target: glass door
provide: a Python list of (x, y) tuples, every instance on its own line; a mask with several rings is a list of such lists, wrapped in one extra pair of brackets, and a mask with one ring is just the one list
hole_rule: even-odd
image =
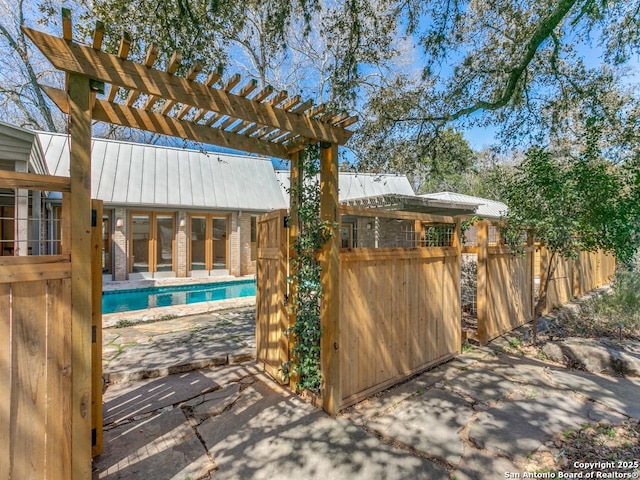
[(155, 268), (154, 270), (158, 272), (168, 272), (173, 271), (173, 245), (175, 236), (174, 227), (174, 215), (162, 215), (156, 214), (155, 217)]
[(227, 218), (218, 218), (214, 217), (212, 220), (212, 244), (213, 248), (212, 263), (212, 269), (227, 269)]
[(190, 216), (190, 232), (189, 236), (190, 240), (189, 244), (190, 250), (190, 272), (200, 271), (209, 272), (213, 270), (223, 270), (228, 268), (228, 233), (227, 228), (228, 226), (227, 217), (221, 217), (208, 214)]
[(150, 253), (151, 214), (131, 214), (131, 237), (132, 245), (131, 272), (136, 273), (144, 273), (150, 271), (149, 253)]
[(206, 225), (207, 227), (206, 217), (191, 217), (190, 234), (190, 254), (191, 262), (190, 270), (207, 270), (206, 245)]
[(130, 272), (137, 273), (171, 272), (175, 270), (174, 266), (175, 230), (175, 214), (171, 213), (143, 212), (135, 212), (130, 215), (131, 235), (131, 265)]

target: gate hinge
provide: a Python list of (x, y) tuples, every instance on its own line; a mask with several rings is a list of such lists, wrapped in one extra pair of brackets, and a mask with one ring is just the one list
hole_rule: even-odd
[(97, 429), (95, 428), (94, 427), (91, 431), (91, 436), (92, 446), (96, 446), (97, 442)]
[(288, 215), (283, 217), (283, 224), (284, 228), (289, 228), (290, 224), (290, 215)]
[(97, 211), (94, 209), (92, 209), (91, 212), (91, 225), (92, 227), (96, 227), (97, 225)]
[(288, 306), (289, 302), (289, 296), (288, 294), (284, 294), (284, 305), (285, 307)]
[(92, 343), (96, 343), (97, 339), (97, 328), (96, 326), (92, 326)]

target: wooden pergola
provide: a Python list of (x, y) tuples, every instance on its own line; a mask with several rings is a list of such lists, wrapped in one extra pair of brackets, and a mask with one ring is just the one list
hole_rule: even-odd
[[(312, 100), (303, 101), (299, 96), (289, 97), (286, 92), (276, 92), (269, 86), (259, 89), (255, 79), (243, 83), (237, 74), (223, 81), (222, 71), (217, 70), (208, 74), (203, 82), (198, 80), (202, 68), (197, 62), (191, 65), (185, 77), (175, 75), (182, 58), (178, 52), (173, 53), (164, 70), (154, 67), (158, 52), (156, 45), (150, 45), (143, 64), (127, 59), (131, 41), (127, 35), (122, 35), (117, 55), (101, 51), (104, 29), (101, 23), (97, 22), (91, 46), (73, 42), (70, 11), (63, 9), (63, 34), (62, 39), (24, 26), (23, 31), (51, 63), (59, 70), (66, 72), (66, 90), (42, 86), (46, 93), (61, 110), (69, 115), (70, 153), (71, 266), (72, 384), (71, 441), (72, 464), (71, 479), (85, 479), (91, 476), (91, 387), (92, 362), (91, 353), (92, 334), (91, 321), (92, 301), (91, 268), (91, 125), (94, 120), (242, 151), (291, 160), (291, 185), (299, 181), (299, 152), (308, 144), (319, 143), (321, 155), (321, 217), (332, 224), (333, 235), (324, 247), (321, 257), (323, 298), (321, 307), (322, 341), (322, 370), (324, 375), (337, 375), (339, 358), (337, 354), (339, 257), (338, 146), (344, 144), (353, 134), (345, 128), (357, 122), (357, 117), (342, 113), (327, 112), (324, 105), (314, 106)], [(325, 387), (323, 398), (325, 411), (335, 412), (339, 401), (336, 393)], [(290, 237), (292, 241), (298, 234), (295, 198), (291, 198)]]

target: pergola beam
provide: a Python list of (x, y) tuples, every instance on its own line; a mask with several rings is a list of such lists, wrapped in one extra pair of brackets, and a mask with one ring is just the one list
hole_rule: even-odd
[[(97, 99), (92, 112), (93, 120), (139, 129), (151, 132), (210, 144), (232, 149), (281, 158), (289, 158), (288, 149), (282, 145), (258, 140), (253, 138), (197, 124), (141, 109), (113, 103)], [(41, 85), (43, 90), (63, 113), (69, 113), (69, 106), (68, 95), (63, 90)]]
[(293, 131), (303, 136), (331, 143), (344, 144), (352, 136), (352, 132), (319, 122), (313, 119), (273, 107), (267, 103), (260, 103), (214, 88), (209, 88), (198, 82), (190, 82), (186, 79), (174, 76), (164, 72), (87, 47), (65, 41), (60, 38), (23, 26), (22, 29), (48, 60), (58, 69), (70, 73), (78, 73), (99, 81), (129, 89), (134, 89), (150, 95), (208, 110), (232, 117), (251, 121), (285, 131)]

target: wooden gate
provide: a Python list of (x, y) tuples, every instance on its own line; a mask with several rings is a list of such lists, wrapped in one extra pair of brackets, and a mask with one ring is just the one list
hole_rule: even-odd
[[(72, 369), (74, 358), (72, 331), (71, 254), (70, 241), (71, 224), (70, 205), (70, 182), (69, 178), (9, 172), (1, 172), (0, 188), (29, 191), (62, 192), (61, 215), (48, 222), (50, 230), (59, 231), (58, 240), (47, 241), (43, 235), (37, 240), (30, 240), (46, 246), (22, 256), (0, 256), (0, 478), (25, 479), (29, 478), (60, 479), (72, 479), (72, 425), (74, 392), (84, 386), (75, 384)], [(100, 442), (94, 449), (95, 454), (101, 449), (101, 377), (93, 392), (92, 416), (95, 442)], [(95, 340), (100, 337), (101, 312), (98, 308), (93, 314)], [(94, 358), (101, 358), (101, 345), (97, 342), (94, 347)], [(101, 277), (97, 277), (98, 285), (94, 285), (94, 291), (101, 291)], [(101, 202), (95, 205), (96, 217), (101, 209)], [(15, 246), (24, 243), (20, 238), (15, 238)], [(101, 376), (99, 360), (96, 378)], [(100, 242), (94, 252), (101, 254)], [(25, 219), (14, 218), (15, 223)], [(101, 228), (101, 222), (96, 222), (97, 228)]]
[(459, 353), (461, 348), (460, 269), (460, 253), (457, 229), (452, 247), (442, 247), (359, 249), (341, 252), (340, 305), (340, 375), (341, 399), (340, 408), (345, 408), (408, 377), (416, 372), (447, 360)]
[(289, 350), (287, 336), (283, 333), (289, 326), (286, 304), (288, 256), (288, 243), (287, 230), (285, 226), (286, 210), (278, 210), (259, 217), (257, 223), (257, 237), (258, 243), (257, 270), (256, 313), (256, 343), (257, 359), (267, 373), (279, 382), (284, 384), (281, 369), (283, 363), (288, 362), (289, 356)]

